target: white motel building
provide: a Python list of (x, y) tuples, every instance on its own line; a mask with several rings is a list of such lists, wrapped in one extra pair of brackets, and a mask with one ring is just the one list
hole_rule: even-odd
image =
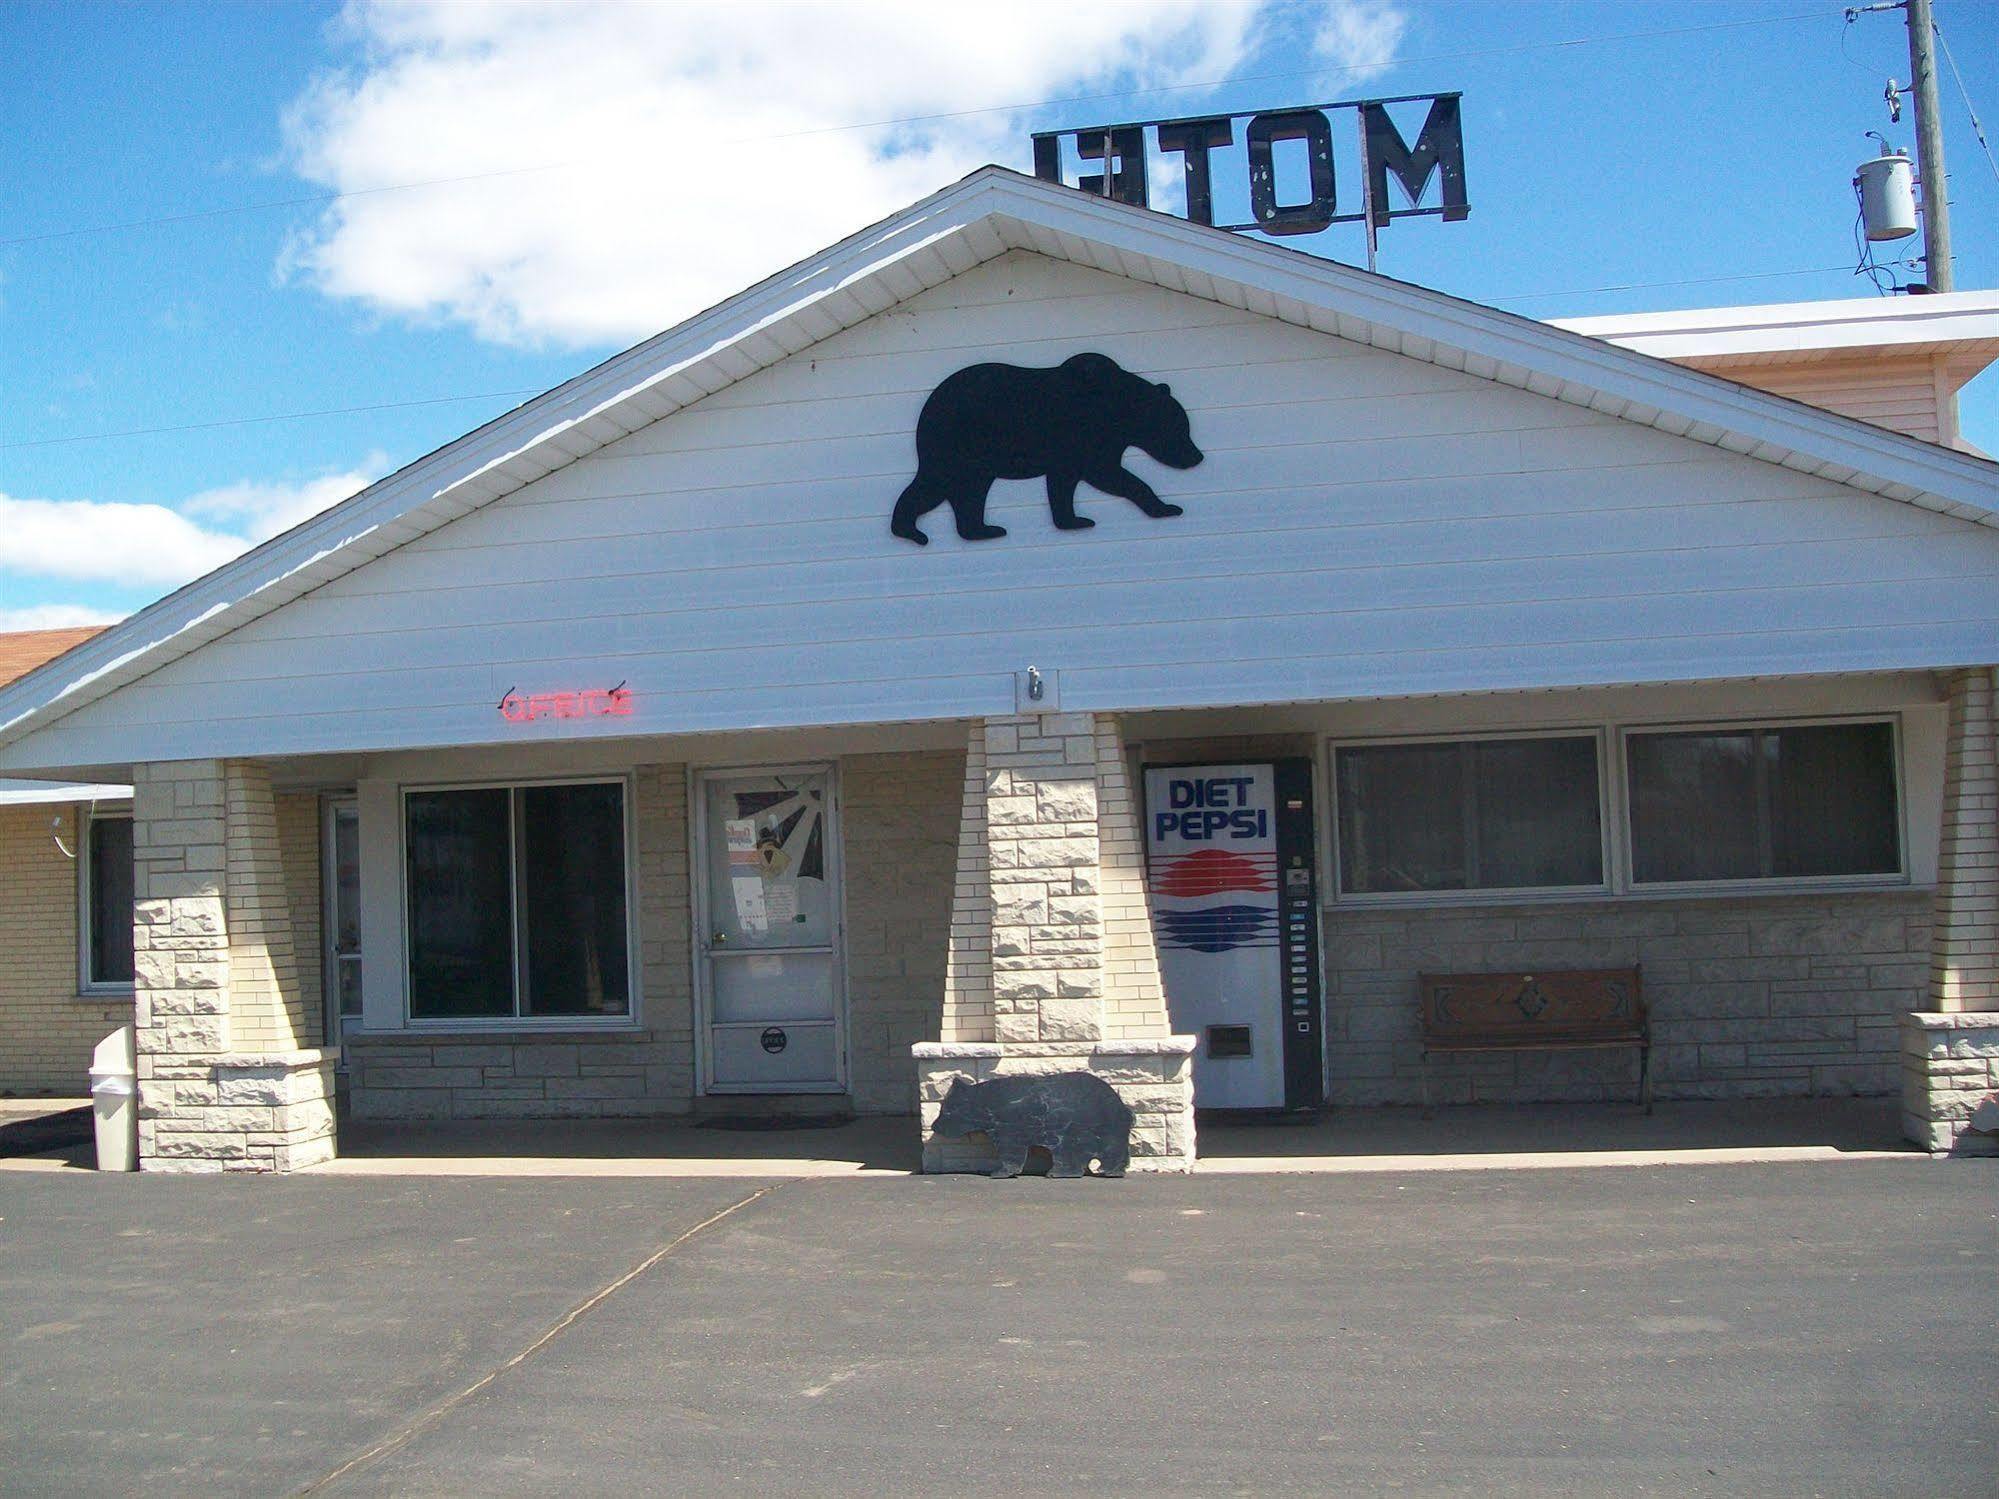
[[(707, 1115), (763, 1109), (911, 1115), (933, 1170), (991, 1164), (983, 1137), (928, 1138), (954, 1079), (1092, 1072), (1131, 1105), (1133, 1169), (1185, 1169), (1196, 1155), (1195, 1111), (1551, 1101), (1900, 1095), (1910, 1137), (1936, 1151), (1991, 1146), (1967, 1121), (1999, 1084), (1999, 842), (1993, 693), (1999, 653), (1999, 466), (1958, 444), (1955, 390), (1999, 353), (1999, 298), (1977, 293), (1547, 323), (989, 167), (496, 419), (0, 688), (0, 1089), (78, 1091), (93, 1041), (135, 1023), (144, 1170), (296, 1170), (336, 1153), (340, 1120)], [(1633, 1045), (1538, 1046), (1521, 1025), (1577, 994), (1613, 997)], [(1481, 992), (1490, 1048), (1450, 1046), (1446, 1009)]]

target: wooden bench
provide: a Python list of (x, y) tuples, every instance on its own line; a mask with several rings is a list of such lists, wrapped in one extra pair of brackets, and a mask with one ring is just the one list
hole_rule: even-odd
[(1624, 969), (1442, 974), (1419, 975), (1424, 1062), (1423, 1093), (1425, 1108), (1429, 1103), (1428, 1057), (1434, 1053), (1635, 1048), (1640, 1052), (1639, 1097), (1648, 1115), (1652, 1108), (1648, 1023), (1638, 968)]

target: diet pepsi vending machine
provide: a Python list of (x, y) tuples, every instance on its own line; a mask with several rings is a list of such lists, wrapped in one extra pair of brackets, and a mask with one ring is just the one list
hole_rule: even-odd
[(1149, 900), (1172, 1029), (1195, 1036), (1194, 1084), (1197, 1109), (1311, 1111), (1323, 1102), (1317, 905), (1310, 760), (1146, 768), (1145, 783)]

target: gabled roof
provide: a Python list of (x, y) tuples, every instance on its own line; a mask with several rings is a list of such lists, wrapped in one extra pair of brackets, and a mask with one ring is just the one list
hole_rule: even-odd
[(990, 166), (526, 403), (165, 598), (0, 694), (0, 745), (9, 742), (384, 554), (791, 355), (1013, 249), (1037, 252), (1494, 380), (1984, 525), (1999, 527), (1998, 465), (1457, 297)]

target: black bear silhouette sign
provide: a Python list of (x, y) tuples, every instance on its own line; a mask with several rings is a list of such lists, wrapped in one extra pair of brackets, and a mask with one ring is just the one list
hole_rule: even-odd
[(1007, 530), (986, 520), (987, 497), (995, 480), (1045, 478), (1053, 525), (1064, 530), (1087, 530), (1095, 523), (1075, 510), (1079, 483), (1129, 500), (1149, 517), (1164, 518), (1183, 514), (1180, 507), (1163, 501), (1145, 481), (1124, 467), (1124, 453), (1134, 446), (1169, 468), (1190, 469), (1205, 457), (1190, 436), (1188, 413), (1166, 384), (1148, 381), (1100, 353), (1081, 353), (1050, 369), (981, 362), (958, 371), (941, 381), (925, 401), (916, 430), (918, 471), (896, 503), (890, 529), (894, 535), (919, 545), (929, 543), (917, 520), (943, 505), (950, 505), (959, 535), (968, 542), (1003, 538)]

